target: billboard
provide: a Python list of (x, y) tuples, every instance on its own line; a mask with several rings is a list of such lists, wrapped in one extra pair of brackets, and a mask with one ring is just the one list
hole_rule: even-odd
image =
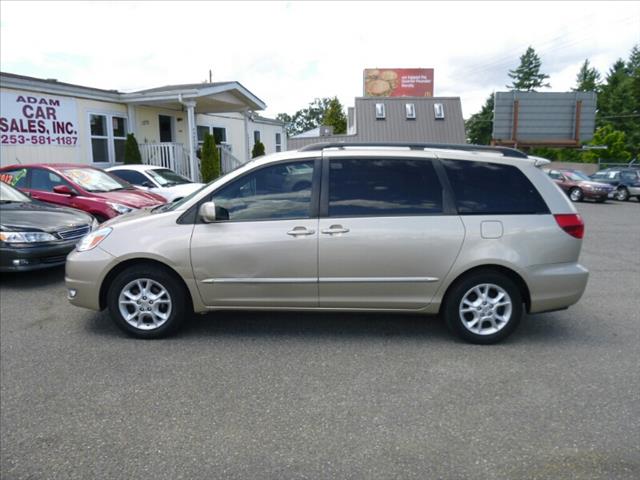
[(376, 68), (374, 69), (365, 69), (363, 76), (363, 95), (369, 97), (400, 97), (404, 96), (425, 97), (433, 97), (433, 87), (434, 71), (430, 68)]
[(78, 123), (75, 99), (54, 97), (37, 94), (23, 94), (4, 92), (0, 94), (0, 145), (49, 145), (71, 147), (78, 145)]

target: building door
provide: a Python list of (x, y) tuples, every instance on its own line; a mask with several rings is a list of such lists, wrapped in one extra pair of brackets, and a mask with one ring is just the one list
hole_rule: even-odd
[(164, 115), (159, 115), (159, 130), (160, 142), (174, 142), (173, 136), (173, 132), (172, 117)]

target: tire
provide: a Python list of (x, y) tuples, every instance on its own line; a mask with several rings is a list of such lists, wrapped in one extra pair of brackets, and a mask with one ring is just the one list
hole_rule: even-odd
[(615, 195), (615, 199), (619, 201), (625, 201), (629, 200), (629, 192), (626, 187), (619, 187), (616, 191)]
[[(135, 265), (124, 270), (117, 275), (108, 287), (107, 304), (110, 315), (115, 324), (126, 333), (137, 338), (148, 339), (165, 337), (176, 332), (190, 312), (190, 305), (188, 301), (188, 292), (173, 273), (161, 267), (153, 265)], [(123, 315), (123, 311), (134, 315), (128, 322)]]
[[(479, 344), (494, 344), (509, 336), (517, 327), (523, 315), (523, 304), (522, 295), (518, 287), (510, 278), (498, 272), (488, 270), (475, 272), (463, 277), (452, 286), (447, 293), (443, 307), (443, 311), (446, 323), (450, 330), (462, 339), (470, 343)], [(504, 298), (497, 303), (504, 303), (504, 299), (511, 302), (507, 305), (493, 307), (491, 299)], [(488, 302), (482, 304), (482, 297), (475, 292), (488, 294)], [(504, 297), (499, 296), (503, 293)]]
[(575, 187), (570, 190), (569, 195), (570, 199), (574, 202), (582, 202), (584, 198), (584, 194), (580, 188)]

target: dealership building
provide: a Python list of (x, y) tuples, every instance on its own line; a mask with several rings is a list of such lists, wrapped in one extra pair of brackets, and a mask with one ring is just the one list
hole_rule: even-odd
[(190, 178), (197, 178), (199, 174), (198, 150), (206, 133), (213, 134), (219, 146), (223, 170), (229, 170), (250, 160), (252, 147), (258, 140), (264, 144), (266, 153), (287, 150), (287, 141), (284, 124), (279, 121), (262, 117), (255, 112), (266, 108), (265, 103), (237, 81), (174, 85), (127, 93), (70, 84), (51, 79), (42, 79), (0, 72), (0, 165), (36, 163), (82, 163), (103, 168), (122, 163), (124, 155), (124, 145), (127, 133), (135, 134), (144, 163), (164, 166)]

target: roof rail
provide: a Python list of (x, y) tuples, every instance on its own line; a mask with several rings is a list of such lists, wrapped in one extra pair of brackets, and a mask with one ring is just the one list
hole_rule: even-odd
[(497, 146), (466, 144), (425, 143), (386, 142), (321, 142), (307, 145), (299, 149), (299, 151), (318, 151), (330, 148), (359, 147), (402, 147), (409, 148), (413, 150), (421, 150), (427, 148), (456, 150), (467, 151), (482, 151), (500, 153), (505, 157), (522, 158), (528, 158), (527, 154), (519, 150), (513, 148)]

